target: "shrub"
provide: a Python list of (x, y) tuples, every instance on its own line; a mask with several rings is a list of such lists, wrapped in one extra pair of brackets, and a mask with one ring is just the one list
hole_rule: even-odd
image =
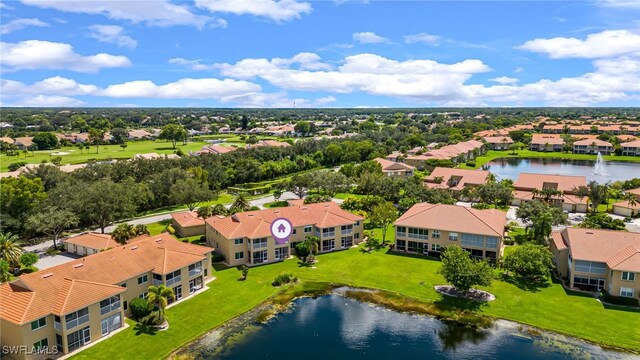
[(166, 231), (172, 235), (176, 234), (175, 233), (175, 228), (174, 230), (173, 226), (169, 225), (166, 227)]
[(492, 207), (488, 204), (484, 203), (474, 203), (472, 206), (472, 208), (477, 209), (488, 209)]
[(279, 286), (297, 281), (297, 278), (293, 275), (288, 273), (284, 273), (277, 276), (276, 277), (272, 283), (273, 286)]
[(178, 148), (176, 152), (176, 156), (177, 155), (181, 157), (185, 156), (185, 155), (182, 149)]
[(151, 313), (148, 308), (148, 304), (146, 300), (142, 298), (135, 298), (130, 302), (129, 306), (132, 314), (132, 318), (140, 321)]
[(466, 164), (466, 166), (473, 167), (477, 166), (476, 165), (476, 162), (474, 161), (467, 161)]
[(212, 262), (216, 263), (219, 262), (223, 262), (225, 260), (223, 255), (219, 253), (212, 253)]
[(625, 297), (613, 296), (603, 291), (600, 295), (603, 301), (608, 303), (620, 305), (631, 306), (638, 306), (639, 304), (639, 300), (634, 298)]
[(30, 252), (26, 252), (21, 255), (19, 260), (21, 265), (26, 268), (29, 268), (37, 263), (39, 259), (38, 255), (34, 253)]
[(28, 162), (21, 161), (20, 162), (16, 162), (9, 164), (8, 169), (10, 171), (15, 171), (21, 167), (25, 166), (27, 163)]
[(52, 163), (57, 166), (59, 166), (61, 163), (63, 159), (61, 156), (51, 157), (51, 163)]
[(139, 322), (144, 325), (150, 326), (153, 325), (158, 325), (160, 322), (160, 317), (158, 311), (154, 311), (145, 316), (146, 317), (141, 318)]
[(515, 243), (516, 242), (512, 239), (508, 237), (505, 237), (503, 240), (503, 244), (506, 245), (514, 245)]

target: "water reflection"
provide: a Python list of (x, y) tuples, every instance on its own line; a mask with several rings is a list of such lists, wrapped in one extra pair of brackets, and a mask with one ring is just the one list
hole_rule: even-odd
[(605, 161), (606, 174), (596, 174), (595, 167), (595, 161), (587, 160), (555, 159), (551, 158), (499, 158), (487, 163), (483, 168), (492, 172), (499, 179), (509, 179), (516, 180), (520, 173), (533, 173), (584, 176), (589, 180), (594, 180), (600, 182), (623, 180), (628, 180), (640, 173), (640, 164), (636, 163), (627, 162)]
[(457, 324), (449, 322), (445, 322), (441, 324), (440, 328), (437, 332), (438, 337), (444, 350), (456, 350), (462, 345), (467, 345), (467, 343), (477, 345), (487, 340), (491, 334), (491, 330), (487, 329), (475, 329), (461, 326)]

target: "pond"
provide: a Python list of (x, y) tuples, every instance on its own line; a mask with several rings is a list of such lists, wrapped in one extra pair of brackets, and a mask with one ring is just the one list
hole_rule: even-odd
[(603, 359), (625, 359), (631, 357), (623, 353), (603, 350), (599, 347), (566, 337), (553, 334), (528, 333), (515, 323), (498, 320), (490, 329), (476, 330), (452, 323), (446, 323), (431, 317), (401, 313), (364, 303), (337, 295), (328, 295), (316, 299), (308, 298), (297, 299), (289, 310), (276, 316), (265, 325), (254, 326), (223, 346), (201, 340), (190, 352), (197, 359), (220, 359), (231, 360), (262, 359), (302, 359), (306, 360), (325, 359), (475, 359), (571, 359), (580, 358)]
[(587, 176), (587, 181), (594, 180), (600, 183), (608, 181), (627, 180), (640, 176), (640, 163), (608, 161), (604, 161), (604, 167), (602, 172), (606, 175), (595, 174), (595, 161), (589, 160), (555, 159), (549, 158), (499, 158), (489, 162), (483, 166), (483, 169), (487, 169), (499, 179), (509, 179), (516, 180), (520, 173), (534, 173), (582, 176)]

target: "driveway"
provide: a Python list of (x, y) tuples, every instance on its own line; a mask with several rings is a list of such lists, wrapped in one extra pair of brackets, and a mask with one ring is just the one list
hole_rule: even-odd
[(36, 266), (40, 270), (50, 268), (62, 264), (69, 262), (76, 259), (80, 258), (81, 256), (71, 253), (66, 252), (56, 255), (45, 255), (40, 258)]

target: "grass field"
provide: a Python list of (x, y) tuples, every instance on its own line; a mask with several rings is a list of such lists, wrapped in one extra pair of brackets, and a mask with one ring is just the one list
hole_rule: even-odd
[[(503, 151), (490, 150), (486, 154), (479, 156), (475, 159), (476, 167), (470, 167), (463, 163), (459, 167), (466, 169), (475, 169), (479, 168), (486, 163), (498, 158), (516, 157), (527, 158), (558, 158), (565, 159), (588, 160), (596, 160), (597, 155), (578, 154), (555, 152), (542, 152), (527, 150), (521, 150), (517, 151), (515, 156), (511, 151)], [(603, 156), (604, 160), (613, 161), (640, 162), (640, 157), (607, 155), (609, 156)]]
[[(381, 289), (400, 294), (424, 302), (434, 302), (452, 305), (453, 301), (435, 292), (432, 286), (445, 283), (437, 272), (440, 266), (440, 262), (416, 256), (407, 256), (388, 253), (383, 249), (367, 253), (359, 248), (317, 256), (318, 262), (314, 267), (300, 266), (298, 260), (292, 259), (279, 263), (256, 267), (250, 269), (247, 281), (238, 281), (241, 272), (235, 268), (215, 268), (213, 274), (217, 279), (208, 284), (209, 290), (167, 310), (167, 316), (170, 326), (167, 331), (151, 334), (142, 333), (134, 325), (109, 339), (75, 355), (73, 359), (98, 359), (131, 358), (158, 359), (167, 357), (172, 351), (273, 296), (280, 291), (269, 284), (278, 275), (285, 272), (294, 274), (304, 283), (319, 282), (345, 284), (358, 287)], [(606, 307), (590, 296), (568, 292), (558, 283), (548, 283), (541, 288), (525, 290), (528, 284), (495, 280), (491, 286), (485, 289), (496, 295), (497, 300), (479, 307), (474, 311), (487, 316), (506, 319), (578, 337), (609, 346), (640, 352), (640, 310)]]

